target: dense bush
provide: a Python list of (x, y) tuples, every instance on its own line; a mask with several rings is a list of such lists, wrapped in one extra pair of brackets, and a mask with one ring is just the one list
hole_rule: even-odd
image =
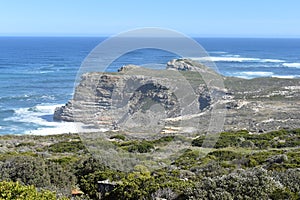
[(249, 167), (262, 166), (269, 170), (283, 170), (291, 168), (299, 168), (300, 166), (300, 151), (297, 149), (292, 149), (288, 151), (284, 150), (276, 150), (262, 151), (254, 152), (250, 154), (246, 155), (241, 164), (246, 167)]
[[(0, 154), (0, 181), (8, 180), (13, 187), (18, 188), (24, 185), (34, 185), (42, 194), (44, 189), (57, 192), (56, 196), (64, 196), (69, 195), (72, 188), (76, 187), (83, 191), (86, 195), (80, 199), (98, 199), (97, 182), (107, 179), (116, 183), (116, 188), (105, 195), (104, 199), (157, 199), (161, 198), (178, 200), (187, 199), (299, 199), (300, 189), (300, 156), (299, 141), (300, 129), (295, 130), (283, 130), (260, 134), (250, 134), (246, 131), (230, 132), (221, 133), (215, 148), (203, 149), (199, 147), (206, 138), (201, 136), (191, 142), (194, 146), (188, 146), (177, 154), (167, 159), (163, 158), (161, 168), (150, 172), (146, 167), (140, 165), (127, 172), (122, 172), (108, 168), (101, 160), (96, 159), (90, 154), (85, 154), (85, 147), (79, 140), (71, 135), (57, 136), (46, 136), (44, 140), (50, 139), (52, 145), (48, 146), (47, 142), (39, 144), (38, 142), (31, 143), (30, 137), (26, 136), (28, 140), (19, 140), (14, 149), (12, 146), (9, 151)], [(131, 140), (112, 134), (116, 140), (106, 142), (127, 151), (134, 153), (142, 153), (138, 156), (149, 155), (144, 153), (158, 151), (171, 141), (173, 145), (175, 140), (191, 141), (191, 139), (183, 136), (164, 136), (150, 140)], [(35, 187), (30, 194), (36, 199), (43, 199), (43, 196), (37, 197)], [(55, 198), (55, 194), (50, 192), (49, 200)], [(3, 188), (0, 183), (0, 195)], [(215, 138), (207, 138), (213, 142)], [(10, 195), (8, 190), (3, 190)], [(18, 190), (14, 194), (19, 195)]]
[(124, 140), (127, 138), (123, 135), (118, 134), (118, 135), (111, 136), (110, 139), (113, 139)]
[(17, 156), (9, 159), (0, 165), (0, 180), (7, 180), (21, 183), (27, 185), (34, 185), (40, 188), (46, 188), (57, 191), (59, 194), (63, 194), (67, 195), (75, 184), (76, 183), (76, 179), (73, 173), (68, 169), (64, 168), (60, 165), (46, 160), (39, 157), (21, 156)]
[(219, 150), (217, 151), (213, 151), (209, 153), (208, 152), (208, 156), (214, 156), (217, 160), (222, 161), (231, 161), (237, 159), (241, 159), (242, 157), (243, 156), (239, 153), (232, 151), (223, 150)]
[(67, 141), (63, 141), (61, 142), (55, 143), (49, 146), (48, 149), (51, 152), (58, 153), (62, 153), (69, 152), (76, 153), (80, 151), (85, 151), (86, 153), (86, 148), (82, 142), (80, 141), (73, 141), (69, 142)]
[(242, 154), (238, 153), (234, 151), (223, 150), (219, 150), (210, 152), (206, 155), (202, 152), (198, 150), (195, 150), (187, 149), (181, 156), (176, 159), (174, 163), (178, 168), (182, 169), (186, 169), (193, 170), (199, 172), (199, 171), (203, 171), (204, 168), (210, 166), (207, 164), (217, 163), (223, 167), (226, 168), (235, 168), (235, 163), (240, 163), (236, 160), (238, 160), (242, 159)]
[(93, 199), (97, 199), (98, 197), (97, 182), (99, 181), (108, 179), (112, 181), (115, 180), (119, 180), (123, 178), (124, 177), (124, 173), (116, 171), (111, 170), (104, 166), (103, 165), (100, 161), (92, 157), (88, 157), (88, 158), (78, 161), (75, 165), (75, 174), (78, 180), (78, 185), (83, 192), (89, 197)]
[(105, 198), (110, 199), (138, 200), (151, 199), (158, 199), (160, 198), (175, 199), (179, 198), (183, 191), (192, 185), (191, 181), (184, 180), (179, 177), (181, 176), (180, 172), (169, 173), (164, 170), (157, 174), (152, 174), (148, 171), (146, 167), (138, 165), (140, 166), (136, 166), (133, 172), (127, 174), (121, 181), (115, 190), (114, 190)]
[(121, 148), (128, 151), (128, 152), (135, 153), (146, 153), (151, 152), (154, 148), (153, 142), (144, 140), (140, 141), (135, 141), (125, 142), (121, 144), (120, 143)]
[(7, 160), (2, 164), (0, 166), (0, 176), (1, 180), (11, 180), (16, 182), (17, 181), (21, 182), (22, 184), (31, 185), (35, 185), (41, 187), (46, 187), (50, 185), (50, 177), (48, 173), (47, 172), (47, 167), (45, 162), (46, 161), (41, 158), (37, 157), (23, 156), (18, 156), (14, 157), (11, 157), (13, 158)]
[(177, 158), (174, 163), (178, 168), (185, 169), (189, 169), (194, 166), (201, 163), (203, 156), (203, 154), (196, 150), (187, 149), (184, 153)]
[[(219, 138), (214, 135), (200, 136), (192, 141), (192, 146), (196, 146), (209, 147), (210, 141), (215, 141), (216, 143), (213, 148), (237, 147), (251, 148), (266, 149), (271, 147), (274, 148), (295, 147), (300, 145), (300, 129), (293, 130), (284, 130), (272, 131), (267, 133), (255, 134), (250, 134), (246, 131), (226, 132), (220, 133)], [(203, 143), (204, 141), (208, 144)]]
[[(39, 192), (37, 190), (34, 186), (26, 186), (22, 185), (17, 182), (9, 182), (4, 181), (0, 182), (0, 200), (56, 200), (56, 194), (47, 190), (43, 190)], [(60, 198), (60, 200), (66, 200), (69, 198)]]
[(162, 137), (158, 139), (153, 141), (154, 145), (155, 144), (167, 143), (173, 141), (175, 138), (175, 136), (166, 136)]
[(285, 171), (276, 171), (272, 172), (272, 176), (273, 176), (275, 180), (279, 181), (280, 183), (291, 191), (295, 193), (299, 193), (297, 194), (300, 195), (300, 168), (296, 169), (288, 169)]
[(214, 135), (200, 136), (192, 141), (192, 146), (197, 146), (210, 147), (206, 145), (208, 144), (202, 143), (205, 141), (209, 144), (210, 141), (216, 141), (216, 143), (214, 146), (214, 148), (222, 148), (232, 146), (238, 146), (239, 143), (243, 141), (243, 138), (241, 141), (241, 137), (242, 138), (248, 134), (249, 133), (245, 131), (241, 131), (239, 132), (226, 132), (220, 133), (219, 137), (218, 137)]
[(266, 170), (259, 168), (255, 168), (250, 170), (240, 170), (236, 172), (225, 175), (212, 178), (208, 178), (206, 177), (201, 181), (196, 184), (194, 188), (191, 188), (186, 191), (187, 198), (192, 199), (250, 199), (282, 199), (282, 197), (285, 199), (296, 199), (295, 194), (287, 190), (279, 182), (275, 180), (270, 176)]

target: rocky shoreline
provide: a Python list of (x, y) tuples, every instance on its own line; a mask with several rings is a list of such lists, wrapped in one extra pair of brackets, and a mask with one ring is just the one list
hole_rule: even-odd
[[(74, 97), (66, 105), (56, 109), (54, 115), (55, 120), (63, 121), (82, 122), (86, 124), (91, 124), (95, 127), (104, 127), (114, 131), (124, 127), (133, 130), (149, 129), (148, 124), (157, 125), (161, 133), (170, 132), (205, 132), (211, 119), (212, 111), (215, 106), (223, 107), (226, 114), (223, 131), (232, 131), (245, 129), (257, 133), (275, 130), (300, 127), (300, 79), (260, 78), (248, 80), (232, 77), (224, 77), (202, 65), (196, 65), (193, 61), (186, 59), (177, 59), (167, 63), (166, 70), (151, 70), (132, 65), (121, 67), (118, 73), (102, 73), (92, 72), (83, 75), (79, 85), (77, 86)], [(209, 88), (203, 77), (198, 74), (199, 70), (213, 78), (221, 78), (225, 88), (218, 87)], [(181, 95), (178, 91), (186, 91), (190, 96)]]

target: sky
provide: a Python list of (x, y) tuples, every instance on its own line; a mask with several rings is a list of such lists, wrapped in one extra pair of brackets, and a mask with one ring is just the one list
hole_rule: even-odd
[(121, 32), (133, 29), (147, 27), (155, 27), (171, 29), (190, 36), (209, 37), (295, 37), (300, 38), (300, 0), (183, 0), (0, 0), (0, 36), (108, 36), (117, 34)]

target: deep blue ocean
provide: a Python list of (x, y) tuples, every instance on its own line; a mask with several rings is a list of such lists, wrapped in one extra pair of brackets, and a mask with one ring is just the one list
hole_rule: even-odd
[[(76, 74), (82, 62), (92, 49), (101, 42), (105, 38), (63, 37), (0, 37), (0, 134), (51, 134), (72, 132), (76, 132), (76, 127), (71, 123), (53, 122), (52, 115), (55, 107), (66, 103), (72, 96)], [(244, 78), (268, 77), (289, 78), (296, 78), (300, 77), (300, 39), (262, 39), (206, 38), (196, 38), (195, 40), (203, 46), (217, 66), (220, 73), (226, 76), (232, 76)], [(131, 52), (123, 56), (112, 63), (108, 71), (115, 71), (122, 66), (128, 64), (144, 65), (149, 63), (162, 64), (166, 64), (169, 60), (179, 57), (171, 53), (159, 50), (151, 49), (145, 49)]]

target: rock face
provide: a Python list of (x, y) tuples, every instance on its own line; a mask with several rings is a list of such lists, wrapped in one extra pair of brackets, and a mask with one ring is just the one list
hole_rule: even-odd
[(191, 62), (187, 59), (174, 59), (170, 61), (167, 64), (167, 69), (170, 70), (188, 71), (195, 71), (195, 68)]
[(109, 124), (116, 123), (114, 112), (117, 114), (133, 114), (139, 111), (145, 112), (150, 108), (152, 104), (160, 104), (166, 111), (166, 117), (175, 117), (179, 115), (179, 109), (176, 97), (161, 83), (164, 82), (164, 78), (153, 78), (140, 75), (134, 75), (136, 76), (122, 74), (118, 75), (98, 73), (90, 73), (84, 75), (79, 85), (78, 85), (73, 99), (68, 102), (65, 106), (56, 109), (54, 115), (54, 120), (73, 121), (77, 121), (87, 123), (94, 123), (96, 120), (98, 124)]
[[(226, 89), (218, 88), (208, 89), (206, 84), (196, 71), (194, 63), (186, 59), (168, 61), (167, 70), (156, 71), (148, 70), (132, 65), (122, 67), (118, 73), (88, 73), (83, 75), (80, 83), (77, 87), (73, 98), (66, 105), (56, 109), (54, 115), (55, 120), (82, 122), (98, 127), (105, 127), (111, 129), (118, 129), (122, 127), (129, 127), (140, 131), (142, 123), (146, 132), (152, 123), (165, 133), (172, 132), (199, 132), (207, 130), (210, 120), (212, 108), (217, 105), (226, 108), (226, 114), (224, 130), (235, 130), (246, 129), (255, 132), (261, 132), (283, 128), (295, 128), (300, 127), (300, 79), (292, 79), (262, 78), (249, 80), (230, 77), (222, 77)], [(206, 71), (205, 67), (201, 66), (201, 71)], [(175, 78), (180, 74), (181, 79)], [(188, 83), (184, 83), (186, 79)]]
[[(182, 110), (184, 106), (185, 113), (195, 114), (199, 111), (207, 109), (210, 105), (212, 100), (206, 87), (202, 85), (197, 88), (196, 92), (192, 98), (187, 95), (181, 98), (180, 94), (176, 94), (176, 90), (179, 92), (184, 90), (185, 84), (173, 78), (177, 75), (166, 71), (163, 72), (159, 71), (148, 70), (135, 66), (131, 65), (122, 67), (118, 73), (88, 73), (83, 75), (79, 85), (77, 87), (73, 98), (66, 105), (56, 109), (54, 115), (55, 120), (74, 122), (82, 122), (86, 124), (92, 124), (97, 127), (107, 127), (115, 129), (120, 126), (128, 126), (133, 128), (135, 122), (139, 121), (139, 124), (150, 124), (166, 118), (172, 118), (182, 116)], [(149, 127), (145, 126), (145, 131)]]

